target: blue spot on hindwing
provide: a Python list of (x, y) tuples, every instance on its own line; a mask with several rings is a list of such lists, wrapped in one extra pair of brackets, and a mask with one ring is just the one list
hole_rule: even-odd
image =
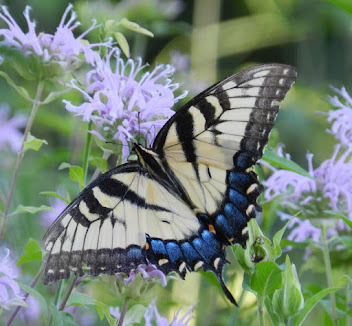
[(232, 204), (239, 208), (239, 209), (245, 211), (248, 206), (248, 200), (246, 196), (245, 196), (233, 189), (230, 189), (229, 192), (229, 198)]
[(236, 229), (240, 229), (241, 230), (245, 227), (247, 223), (247, 219), (245, 217), (239, 210), (239, 209), (230, 203), (227, 203), (224, 208), (224, 211), (225, 215), (230, 222), (231, 224), (236, 226)]
[(213, 250), (220, 251), (221, 249), (221, 245), (219, 241), (218, 241), (213, 233), (207, 230), (203, 230), (202, 235), (202, 237), (207, 244), (213, 248), (215, 249)]
[(233, 161), (235, 168), (243, 169), (244, 170), (248, 168), (254, 164), (253, 159), (251, 155), (249, 153), (245, 152), (237, 152), (234, 157), (233, 160)]
[(127, 257), (129, 260), (136, 261), (136, 260), (138, 261), (144, 258), (143, 257), (143, 256), (140, 248), (130, 248), (127, 253)]
[(156, 255), (166, 255), (166, 251), (165, 246), (162, 240), (156, 240), (154, 239), (150, 242), (152, 250)]
[(194, 263), (195, 263), (200, 260), (201, 260), (201, 258), (197, 252), (192, 246), (189, 242), (185, 242), (181, 244), (181, 248), (183, 252), (188, 264), (191, 265)]
[(182, 252), (177, 243), (173, 242), (168, 242), (166, 245), (166, 249), (169, 257), (172, 263), (174, 263), (183, 258), (183, 256)]
[(215, 228), (217, 231), (217, 233), (219, 233), (228, 239), (233, 238), (235, 233), (234, 230), (229, 222), (224, 215), (220, 214), (217, 217), (216, 215), (215, 224)]
[(207, 245), (207, 243), (200, 238), (197, 238), (193, 240), (193, 245), (196, 250), (197, 250), (204, 260), (205, 263), (210, 264), (212, 260), (216, 255), (216, 253), (212, 248)]
[(251, 183), (253, 183), (252, 178), (247, 174), (242, 172), (238, 172), (231, 171), (228, 175), (228, 183), (232, 189), (233, 189), (239, 192), (244, 193)]

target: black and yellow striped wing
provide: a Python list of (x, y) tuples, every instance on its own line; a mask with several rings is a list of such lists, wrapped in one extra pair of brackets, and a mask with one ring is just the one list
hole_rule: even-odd
[(49, 254), (44, 274), (45, 283), (68, 277), (71, 271), (81, 275), (85, 272), (94, 275), (105, 273), (127, 272), (148, 261), (166, 273), (174, 271), (183, 277), (187, 269), (193, 271), (200, 269), (211, 270), (216, 274), (225, 293), (231, 302), (236, 303), (222, 281), (222, 269), (226, 262), (224, 246), (235, 242), (245, 246), (247, 221), (255, 216), (256, 200), (262, 188), (251, 168), (261, 156), (278, 111), (278, 106), (296, 79), (295, 67), (278, 64), (265, 64), (243, 70), (206, 90), (183, 107), (166, 123), (157, 136), (151, 149), (146, 149), (137, 144), (133, 145), (138, 157), (138, 162), (122, 165), (101, 176), (85, 189), (60, 215), (47, 232), (44, 238)]

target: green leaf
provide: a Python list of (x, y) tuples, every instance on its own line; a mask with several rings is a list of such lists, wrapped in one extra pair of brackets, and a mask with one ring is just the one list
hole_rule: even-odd
[(71, 203), (70, 202), (69, 200), (60, 195), (55, 192), (51, 191), (44, 191), (46, 192), (41, 192), (38, 194), (45, 195), (50, 195), (58, 198), (63, 201), (67, 204)]
[(137, 323), (140, 323), (147, 309), (148, 308), (140, 304), (136, 304), (130, 308), (127, 312), (125, 318), (123, 322), (123, 326), (128, 325), (133, 325)]
[(38, 151), (41, 147), (44, 144), (48, 144), (46, 140), (40, 139), (39, 139), (35, 137), (29, 133), (25, 142), (24, 143), (24, 149), (25, 151), (29, 150), (33, 150)]
[(90, 159), (90, 163), (100, 169), (101, 172), (103, 173), (107, 172), (108, 168), (108, 164), (106, 159), (99, 157), (94, 157)]
[(70, 89), (66, 89), (66, 90), (55, 92), (50, 92), (46, 98), (41, 102), (41, 105), (47, 104), (57, 99), (58, 98), (62, 95), (70, 91)]
[(293, 318), (293, 326), (301, 326), (306, 318), (310, 312), (314, 307), (323, 297), (332, 292), (339, 290), (339, 288), (329, 288), (321, 291), (316, 294), (312, 297), (307, 300), (302, 310), (300, 310), (298, 314)]
[(309, 178), (314, 179), (308, 172), (296, 163), (292, 161), (280, 156), (273, 152), (269, 150), (265, 150), (262, 159), (267, 162), (275, 166), (275, 167), (279, 167), (283, 169), (291, 171)]
[(115, 326), (117, 323), (117, 319), (110, 314), (109, 308), (105, 303), (95, 300), (94, 299), (95, 304), (95, 308), (99, 314), (101, 321), (104, 317), (105, 316), (110, 326)]
[(76, 292), (72, 292), (68, 300), (66, 305), (69, 306), (74, 305), (78, 305), (86, 307), (90, 306), (95, 305), (95, 300), (88, 295), (84, 293)]
[(27, 285), (17, 280), (16, 281), (20, 288), (36, 299), (36, 300), (39, 304), (41, 309), (41, 316), (43, 317), (44, 323), (46, 326), (48, 323), (48, 307), (46, 301), (46, 299), (38, 292), (34, 289)]
[(68, 163), (64, 162), (63, 164), (62, 162), (58, 169), (61, 170), (67, 168), (69, 169), (69, 173), (70, 179), (79, 183), (82, 190), (84, 187), (84, 172), (82, 168), (81, 167), (72, 165)]
[(352, 221), (343, 214), (340, 212), (329, 210), (325, 210), (324, 212), (328, 214), (329, 214), (339, 217), (352, 229)]
[(28, 93), (26, 89), (22, 87), (16, 85), (15, 83), (5, 72), (1, 71), (0, 72), (0, 76), (1, 76), (6, 80), (8, 84), (16, 90), (19, 95), (29, 101), (33, 101), (32, 100)]
[(282, 284), (281, 288), (275, 291), (273, 295), (272, 301), (272, 305), (274, 310), (279, 316), (285, 320), (294, 315), (303, 308), (304, 304), (304, 300), (297, 274), (296, 270), (295, 265), (291, 264), (288, 254), (286, 257), (286, 268), (282, 275)]
[(150, 37), (154, 37), (154, 34), (148, 30), (142, 27), (138, 24), (129, 20), (126, 18), (122, 18), (120, 22), (119, 21), (119, 25), (124, 27), (129, 30), (142, 34), (146, 35)]
[(115, 32), (114, 34), (115, 38), (118, 43), (119, 46), (123, 52), (126, 56), (128, 59), (130, 56), (130, 50), (129, 45), (127, 41), (127, 40), (123, 34), (119, 32)]
[(350, 14), (352, 14), (352, 2), (349, 0), (326, 0), (326, 1), (331, 3), (339, 8), (344, 10)]
[(19, 214), (22, 213), (26, 213), (35, 214), (41, 211), (50, 211), (55, 213), (55, 210), (52, 208), (48, 206), (44, 205), (42, 205), (39, 207), (28, 206), (18, 205), (16, 209), (11, 215)]
[(40, 244), (35, 240), (34, 239), (30, 239), (27, 243), (24, 250), (24, 255), (22, 255), (19, 259), (17, 263), (17, 265), (21, 265), (21, 264), (33, 261), (41, 261), (42, 259), (42, 252)]
[(51, 304), (50, 307), (51, 317), (51, 325), (60, 326), (79, 326), (74, 320), (72, 315), (70, 313), (62, 311), (58, 311), (57, 307), (55, 305)]
[(276, 233), (273, 238), (273, 247), (272, 254), (270, 258), (270, 259), (274, 261), (281, 256), (282, 253), (281, 244), (282, 237), (287, 228), (293, 217), (277, 232)]
[(251, 285), (252, 290), (256, 292), (258, 296), (263, 298), (281, 287), (282, 279), (282, 272), (276, 264), (273, 262), (266, 261), (268, 262), (261, 262), (256, 265), (256, 270), (252, 276)]

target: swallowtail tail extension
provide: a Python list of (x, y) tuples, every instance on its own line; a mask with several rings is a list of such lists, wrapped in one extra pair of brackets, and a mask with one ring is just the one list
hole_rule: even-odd
[(190, 101), (168, 120), (155, 138), (152, 148), (145, 148), (135, 142), (133, 146), (139, 161), (121, 165), (100, 176), (81, 192), (49, 228), (44, 238), (46, 248), (49, 252), (44, 274), (44, 284), (69, 277), (71, 271), (81, 276), (85, 273), (92, 275), (128, 272), (149, 261), (166, 274), (174, 271), (184, 278), (187, 271), (196, 271), (201, 269), (215, 273), (226, 296), (232, 303), (237, 304), (226, 287), (222, 277), (223, 266), (226, 262), (225, 246), (238, 243), (244, 247), (247, 239), (246, 227), (248, 220), (254, 217), (259, 207), (256, 201), (263, 188), (251, 168), (262, 155), (279, 108), (278, 103), (283, 100), (296, 78), (295, 67), (281, 64), (264, 64), (245, 69), (212, 86)]

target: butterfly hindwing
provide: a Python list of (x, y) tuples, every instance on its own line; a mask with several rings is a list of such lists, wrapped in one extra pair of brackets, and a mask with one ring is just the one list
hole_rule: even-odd
[[(102, 273), (113, 274), (119, 272), (128, 272), (142, 264), (147, 263), (147, 259), (166, 273), (174, 270), (183, 277), (187, 268), (193, 270), (197, 263), (204, 260), (201, 253), (190, 255), (191, 251), (195, 252), (193, 239), (196, 245), (201, 241), (210, 250), (213, 245), (218, 242), (204, 230), (191, 209), (176, 196), (168, 191), (164, 186), (156, 181), (137, 164), (127, 164), (116, 168), (103, 175), (86, 188), (63, 212), (47, 232), (44, 238), (49, 255), (44, 275), (44, 282), (47, 283), (69, 277), (70, 270), (82, 276), (84, 272), (93, 275), (98, 275)], [(209, 265), (218, 257), (224, 260), (222, 252), (213, 251), (204, 262)]]

